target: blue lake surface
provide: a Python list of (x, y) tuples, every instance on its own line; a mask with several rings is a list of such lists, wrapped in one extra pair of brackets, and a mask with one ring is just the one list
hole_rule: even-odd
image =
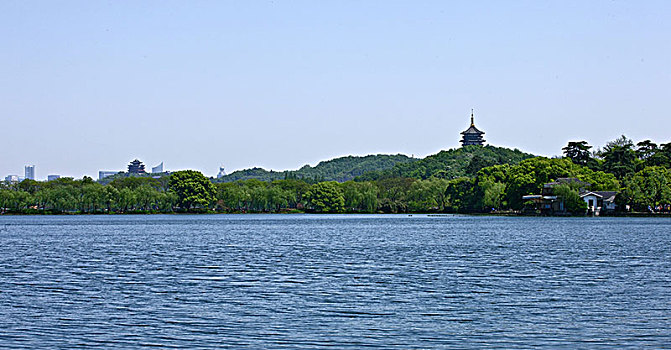
[(410, 349), (443, 348), (671, 348), (671, 219), (663, 218), (547, 218), (399, 215), (155, 215), (147, 216), (30, 216), (0, 217), (0, 348), (128, 348), (149, 347), (265, 349), (272, 348), (387, 348)]

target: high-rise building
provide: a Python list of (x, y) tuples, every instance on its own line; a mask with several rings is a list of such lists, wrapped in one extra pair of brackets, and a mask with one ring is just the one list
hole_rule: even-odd
[(217, 174), (217, 178), (220, 178), (226, 175), (224, 166), (222, 165), (219, 169), (219, 173)]
[(48, 181), (52, 181), (60, 178), (60, 175), (48, 175), (47, 178)]
[(146, 173), (145, 169), (145, 165), (140, 161), (138, 159), (134, 159), (128, 166), (128, 173), (133, 174), (142, 174)]
[(485, 141), (482, 135), (486, 134), (485, 133), (476, 128), (474, 124), (474, 116), (472, 110), (471, 117), (471, 124), (469, 128), (461, 133), (462, 137), (461, 144), (462, 142), (462, 146), (473, 145), (483, 145)]
[(35, 178), (35, 165), (26, 165), (25, 168), (25, 174), (24, 178), (34, 180)]
[(19, 176), (17, 175), (8, 175), (5, 177), (5, 181), (9, 183), (15, 183), (19, 182)]
[(106, 177), (110, 176), (115, 175), (120, 172), (116, 171), (99, 171), (99, 180), (100, 180)]
[(163, 171), (163, 167), (164, 165), (162, 161), (160, 164), (154, 167), (152, 167), (152, 173), (162, 173)]

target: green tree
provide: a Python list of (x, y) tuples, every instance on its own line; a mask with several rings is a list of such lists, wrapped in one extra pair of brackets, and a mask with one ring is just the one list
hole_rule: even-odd
[(475, 154), (471, 159), (465, 169), (466, 174), (470, 176), (474, 176), (477, 172), (483, 168), (490, 166), (496, 165), (498, 163), (496, 159), (492, 158), (487, 158), (480, 154)]
[(623, 204), (629, 204), (635, 209), (641, 211), (647, 210), (648, 206), (654, 208), (660, 205), (671, 204), (671, 171), (663, 167), (654, 166), (656, 167), (646, 167), (642, 170), (638, 172), (630, 178), (625, 180), (625, 189), (621, 194)]
[(104, 187), (103, 202), (108, 212), (110, 212), (114, 209), (118, 209), (119, 197), (119, 190), (112, 186), (108, 185)]
[(41, 183), (35, 180), (31, 179), (25, 179), (18, 184), (18, 189), (29, 193), (32, 195), (39, 191), (41, 187)]
[(454, 212), (464, 212), (471, 211), (474, 205), (473, 186), (473, 180), (469, 178), (464, 177), (448, 181), (445, 193), (446, 203), (446, 210)]
[(288, 199), (288, 206), (291, 208), (296, 208), (300, 205), (304, 205), (304, 198), (306, 194), (310, 188), (310, 185), (304, 181), (292, 178), (288, 179), (279, 181), (275, 181), (270, 185), (277, 186), (288, 193), (287, 201)]
[(603, 169), (615, 175), (617, 179), (622, 179), (626, 176), (634, 173), (636, 169), (637, 161), (636, 153), (633, 148), (633, 142), (623, 135), (621, 137), (608, 143), (600, 153), (600, 155), (603, 159)]
[(484, 168), (479, 171), (474, 183), (474, 194), (475, 198), (471, 201), (480, 203), (476, 206), (484, 210), (501, 209), (507, 206), (506, 195), (506, 182), (511, 166), (507, 164), (502, 164)]
[(618, 191), (620, 188), (620, 184), (613, 174), (600, 171), (593, 171), (588, 168), (578, 168), (573, 171), (572, 175), (576, 177), (581, 181), (588, 183), (591, 185), (588, 189), (595, 191)]
[(671, 144), (662, 144), (661, 147), (649, 140), (645, 140), (637, 143), (636, 153), (638, 157), (641, 162), (639, 168), (642, 168), (646, 166), (663, 166), (668, 167), (670, 166), (669, 161), (670, 159), (667, 154), (671, 149)]
[(671, 142), (660, 145), (659, 150), (654, 157), (654, 165), (663, 166), (671, 169)]
[(412, 178), (396, 177), (386, 178), (376, 181), (379, 195), (378, 200), (378, 207), (382, 212), (389, 213), (408, 212), (408, 199), (407, 201), (408, 194), (413, 183), (418, 180)]
[(639, 159), (645, 161), (653, 157), (655, 153), (659, 150), (658, 146), (650, 140), (645, 140), (637, 143), (636, 153)]
[(585, 141), (570, 141), (566, 147), (562, 148), (565, 157), (571, 159), (573, 163), (585, 166), (589, 165), (592, 160), (590, 149), (593, 148)]
[(171, 191), (177, 195), (179, 205), (182, 209), (189, 210), (195, 207), (207, 208), (214, 199), (215, 188), (211, 181), (198, 171), (190, 170), (184, 170), (172, 173), (170, 177), (169, 187)]
[(338, 183), (334, 181), (330, 181), (328, 182), (320, 182), (312, 186), (307, 195), (310, 206), (318, 212), (330, 212), (334, 213), (343, 212), (345, 201), (343, 192)]
[(6, 189), (0, 189), (0, 213), (7, 211), (11, 211), (15, 209), (13, 206), (15, 198), (15, 193), (17, 192), (12, 190)]
[(561, 198), (564, 204), (564, 208), (569, 212), (573, 214), (579, 215), (583, 215), (587, 209), (587, 205), (584, 200), (580, 197), (578, 189), (570, 184), (561, 184), (554, 186), (553, 193), (557, 196)]
[(507, 186), (506, 191), (506, 199), (512, 209), (521, 209), (523, 205), (522, 200), (522, 196), (532, 194), (539, 194), (543, 184), (555, 179), (562, 177), (568, 177), (571, 173), (571, 169), (574, 165), (570, 159), (550, 159), (542, 157), (537, 157), (523, 161), (509, 170), (506, 182)]
[(158, 207), (158, 203), (160, 195), (158, 191), (154, 188), (146, 184), (145, 184), (138, 187), (134, 190), (137, 206), (139, 208), (146, 211), (149, 210), (153, 210)]
[(123, 188), (119, 191), (118, 200), (118, 204), (117, 202), (118, 207), (122, 212), (126, 212), (135, 210), (136, 201), (136, 197), (134, 192), (129, 188)]
[(346, 211), (350, 211), (365, 212), (372, 213), (376, 211), (378, 204), (378, 188), (371, 182), (362, 182), (348, 181), (340, 185), (344, 193)]
[(420, 212), (443, 211), (446, 203), (446, 197), (445, 193), (449, 180), (434, 178), (426, 180), (419, 180), (412, 183), (407, 195), (408, 203), (408, 207), (411, 211)]
[(278, 212), (283, 208), (287, 208), (291, 194), (289, 191), (285, 190), (278, 186), (270, 186), (265, 190), (266, 197), (266, 201), (269, 209)]
[(396, 164), (393, 168), (382, 171), (373, 171), (365, 174), (357, 179), (361, 181), (368, 180), (378, 180), (386, 178), (399, 177), (405, 177), (417, 179), (428, 179), (432, 177), (447, 179), (449, 180), (465, 176), (472, 176), (481, 168), (486, 165), (503, 164), (516, 164), (525, 159), (533, 157), (533, 155), (522, 152), (516, 149), (514, 150), (500, 147), (471, 145), (443, 151), (414, 162)]
[(80, 210), (83, 212), (95, 212), (101, 208), (105, 207), (105, 190), (103, 185), (94, 182), (90, 182), (81, 187), (81, 203)]
[(492, 208), (497, 210), (501, 209), (502, 204), (505, 194), (505, 184), (498, 182), (484, 181), (481, 185), (483, 189), (482, 205), (483, 209), (487, 209)]

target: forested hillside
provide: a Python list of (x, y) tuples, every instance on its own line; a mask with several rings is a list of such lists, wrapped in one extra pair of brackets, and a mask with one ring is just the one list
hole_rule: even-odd
[[(0, 214), (150, 213), (198, 212), (246, 213), (250, 212), (389, 213), (476, 213), (502, 211), (516, 213), (535, 208), (533, 201), (525, 201), (523, 196), (540, 194), (547, 183), (563, 178), (574, 178), (588, 185), (590, 191), (618, 191), (615, 201), (618, 214), (670, 214), (671, 210), (671, 143), (658, 145), (647, 139), (636, 144), (624, 136), (608, 143), (594, 153), (586, 141), (571, 141), (563, 149), (565, 158), (535, 157), (518, 161), (530, 156), (519, 151), (493, 147), (469, 147), (441, 152), (419, 161), (403, 156), (346, 157), (320, 163), (317, 167), (305, 167), (295, 172), (277, 173), (282, 179), (270, 181), (251, 179), (214, 184), (200, 172), (191, 170), (178, 171), (164, 177), (120, 176), (105, 185), (86, 177), (80, 180), (62, 178), (46, 182), (27, 179), (21, 182), (0, 182)], [(580, 196), (581, 188), (567, 184), (554, 186), (554, 195), (563, 200), (568, 212), (577, 215), (586, 214), (586, 205)], [(385, 166), (383, 161), (395, 158), (409, 163), (388, 166), (393, 169), (386, 174), (377, 172), (374, 180), (358, 181), (322, 181), (328, 177), (340, 180), (366, 169), (365, 165)]]
[(319, 164), (313, 167), (306, 165), (298, 170), (292, 171), (270, 171), (260, 168), (255, 168), (236, 171), (219, 179), (215, 179), (214, 182), (232, 182), (240, 180), (257, 179), (263, 181), (270, 181), (286, 179), (301, 179), (314, 182), (325, 181), (331, 181), (344, 182), (368, 172), (389, 169), (399, 164), (406, 164), (415, 162), (418, 160), (401, 154), (393, 155), (380, 155), (356, 156), (348, 156), (320, 162)]
[(392, 168), (385, 170), (369, 172), (356, 179), (363, 181), (377, 180), (384, 178), (399, 177), (421, 179), (435, 178), (450, 179), (467, 176), (473, 176), (481, 169), (490, 166), (504, 164), (517, 164), (523, 160), (534, 157), (534, 155), (522, 152), (517, 149), (512, 150), (507, 148), (491, 146), (467, 146), (440, 152), (415, 162), (397, 164)]

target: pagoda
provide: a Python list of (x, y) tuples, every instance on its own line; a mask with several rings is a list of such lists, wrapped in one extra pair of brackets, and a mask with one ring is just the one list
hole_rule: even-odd
[(476, 128), (474, 124), (474, 117), (472, 109), (471, 118), (471, 123), (469, 128), (461, 133), (462, 137), (461, 144), (462, 142), (462, 146), (473, 145), (478, 145), (482, 146), (485, 141), (482, 135), (486, 134), (485, 133)]
[(140, 161), (138, 159), (134, 159), (128, 166), (128, 173), (135, 174), (139, 174), (146, 173), (145, 169), (145, 165)]

